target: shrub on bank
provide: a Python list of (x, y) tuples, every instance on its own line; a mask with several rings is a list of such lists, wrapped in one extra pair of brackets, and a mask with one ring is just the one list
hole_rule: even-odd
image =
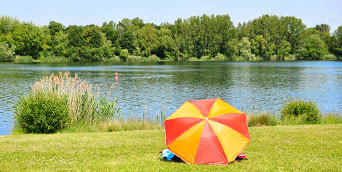
[(216, 55), (213, 59), (212, 57), (212, 61), (226, 61), (229, 59), (227, 57), (220, 53), (218, 53), (217, 56)]
[(200, 59), (200, 61), (209, 61), (210, 57), (209, 59), (209, 56), (202, 56)]
[(22, 97), (19, 102), (16, 108), (15, 116), (16, 122), (17, 127), (20, 127), (23, 132), (27, 133), (53, 133), (60, 130), (64, 129), (70, 120), (67, 107), (68, 105), (66, 97), (61, 97), (57, 95), (57, 94), (53, 92), (45, 93), (37, 92), (39, 93), (31, 94), (26, 97)]
[(30, 56), (17, 56), (14, 58), (14, 62), (17, 63), (32, 63), (34, 61), (32, 57)]
[(97, 93), (93, 93), (93, 86), (84, 81), (80, 80), (76, 73), (74, 77), (70, 77), (70, 73), (61, 73), (57, 76), (53, 74), (48, 77), (44, 77), (33, 85), (32, 90), (29, 96), (25, 96), (21, 98), (16, 107), (16, 119), (17, 127), (25, 132), (44, 133), (52, 133), (61, 130), (65, 128), (83, 126), (91, 126), (110, 121), (119, 118), (120, 114), (120, 110), (117, 104), (117, 99), (109, 100), (111, 90), (114, 86), (112, 85), (107, 92), (105, 98), (101, 94), (100, 89), (97, 85)]
[(186, 60), (189, 61), (201, 61), (197, 58), (195, 57), (190, 57)]
[(128, 50), (126, 49), (122, 49), (120, 52), (120, 59), (123, 59), (121, 60), (126, 61), (129, 55)]
[(296, 123), (316, 123), (314, 124), (320, 123), (321, 119), (320, 111), (315, 103), (311, 101), (295, 100), (291, 100), (283, 106), (280, 112), (281, 112), (281, 118), (285, 121), (292, 121)]
[(331, 54), (329, 54), (325, 56), (322, 60), (330, 61), (334, 61), (338, 59), (335, 55)]

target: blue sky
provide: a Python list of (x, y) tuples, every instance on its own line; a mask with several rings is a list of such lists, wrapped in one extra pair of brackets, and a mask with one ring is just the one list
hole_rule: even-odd
[(46, 25), (52, 20), (62, 23), (67, 26), (72, 24), (81, 25), (94, 24), (101, 25), (102, 22), (112, 20), (116, 22), (126, 17), (129, 18), (140, 17), (146, 22), (152, 22), (156, 24), (163, 22), (168, 22), (172, 23), (178, 18), (187, 18), (194, 15), (211, 14), (229, 14), (235, 25), (239, 22), (245, 22), (253, 19), (265, 14), (273, 14), (281, 16), (293, 16), (301, 18), (308, 27), (312, 27), (318, 24), (325, 23), (331, 25), (332, 31), (342, 24), (342, 0), (212, 0), (208, 1), (198, 0), (175, 0), (171, 1), (159, 0), (121, 0), (119, 1), (113, 0), (22, 0), (0, 0), (0, 15), (3, 15), (15, 17), (22, 21), (31, 21), (40, 25)]

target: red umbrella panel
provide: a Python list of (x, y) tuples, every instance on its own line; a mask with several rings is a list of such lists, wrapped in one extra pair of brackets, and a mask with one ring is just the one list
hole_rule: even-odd
[(220, 99), (211, 99), (192, 101), (187, 101), (165, 121), (166, 144), (169, 150), (189, 164), (227, 164), (232, 161), (234, 161), (236, 157), (248, 144), (250, 140), (250, 137), (246, 120), (246, 115)]

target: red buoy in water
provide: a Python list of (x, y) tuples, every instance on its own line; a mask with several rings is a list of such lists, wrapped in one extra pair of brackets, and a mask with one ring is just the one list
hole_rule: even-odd
[(117, 73), (115, 73), (115, 79), (118, 80), (119, 74)]

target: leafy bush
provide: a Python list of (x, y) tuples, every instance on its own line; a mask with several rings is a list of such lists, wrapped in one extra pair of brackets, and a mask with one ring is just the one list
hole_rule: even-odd
[(129, 55), (128, 50), (126, 49), (122, 49), (120, 53), (120, 58), (125, 61), (126, 61)]
[(208, 61), (209, 60), (209, 56), (202, 56), (200, 59), (200, 61)]
[(30, 56), (17, 56), (14, 60), (15, 63), (32, 63), (34, 61), (32, 57)]
[(195, 57), (191, 57), (186, 60), (188, 61), (199, 61), (199, 59)]
[(273, 126), (277, 125), (279, 120), (278, 119), (275, 115), (273, 115), (265, 113), (265, 114), (252, 115), (248, 115), (247, 117), (248, 125), (249, 127), (258, 126)]
[(332, 61), (338, 60), (337, 59), (337, 57), (336, 56), (332, 54), (328, 54), (328, 56), (327, 54), (323, 60)]
[(226, 61), (229, 59), (227, 57), (220, 53), (218, 53), (217, 56), (216, 56), (211, 60), (214, 61)]
[(315, 103), (311, 101), (295, 100), (291, 100), (282, 107), (281, 112), (281, 118), (284, 120), (296, 120), (300, 119), (299, 121), (303, 122), (304, 123), (319, 123), (321, 119), (320, 111)]
[(15, 47), (13, 46), (14, 47), (9, 47), (7, 43), (0, 43), (0, 61), (9, 61), (13, 60), (14, 51)]
[(15, 113), (16, 125), (22, 129), (26, 133), (53, 133), (61, 130), (65, 128), (67, 123), (71, 120), (68, 114), (67, 103), (67, 99), (64, 97), (60, 97), (56, 94), (52, 92), (45, 94), (39, 92), (35, 94), (31, 94), (26, 97), (22, 97), (16, 107)]

